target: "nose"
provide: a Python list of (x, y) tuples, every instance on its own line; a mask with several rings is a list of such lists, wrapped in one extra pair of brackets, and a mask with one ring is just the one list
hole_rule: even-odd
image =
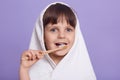
[(60, 31), (58, 35), (58, 38), (63, 39), (61, 38), (65, 38), (65, 32), (64, 31)]

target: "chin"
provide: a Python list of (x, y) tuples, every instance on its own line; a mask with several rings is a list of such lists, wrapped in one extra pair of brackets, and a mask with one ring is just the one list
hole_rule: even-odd
[(63, 57), (67, 54), (67, 52), (59, 51), (54, 53), (56, 56)]

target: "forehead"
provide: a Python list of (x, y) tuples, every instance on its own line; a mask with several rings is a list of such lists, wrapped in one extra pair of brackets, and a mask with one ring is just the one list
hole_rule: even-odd
[(62, 16), (59, 16), (56, 23), (49, 22), (51, 23), (48, 24), (55, 25), (60, 24), (64, 24), (71, 25), (67, 22), (67, 18), (66, 20), (65, 16), (61, 15)]
[(62, 22), (60, 21), (56, 24), (49, 23), (45, 28), (54, 28), (52, 27), (61, 28), (69, 28), (67, 27), (72, 28), (74, 28), (72, 26), (65, 21), (64, 23), (64, 21)]
[(59, 22), (64, 23), (68, 23), (65, 17), (66, 16), (59, 16), (57, 20), (57, 23), (61, 23)]

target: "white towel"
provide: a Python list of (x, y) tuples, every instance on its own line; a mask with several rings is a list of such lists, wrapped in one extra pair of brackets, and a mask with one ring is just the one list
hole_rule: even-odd
[[(50, 55), (45, 55), (44, 58), (41, 59), (37, 62), (31, 67), (29, 72), (31, 80), (96, 80), (96, 77), (92, 66), (89, 57), (88, 52), (86, 48), (86, 47), (82, 34), (80, 30), (80, 27), (78, 19), (77, 19), (76, 32), (75, 37), (75, 41), (72, 47), (66, 56), (60, 61), (58, 65), (56, 65), (53, 61), (49, 56)], [(51, 5), (51, 4), (44, 9), (40, 16), (37, 20), (35, 27), (33, 31), (31, 40), (30, 45), (30, 49), (41, 50), (45, 50), (44, 40), (43, 38), (44, 34), (42, 18), (45, 10)], [(68, 5), (64, 3), (61, 4), (64, 4), (68, 6)], [(57, 3), (55, 2), (56, 3), (51, 3), (53, 4)], [(77, 18), (77, 16), (75, 17)], [(75, 14), (76, 16), (76, 13)]]

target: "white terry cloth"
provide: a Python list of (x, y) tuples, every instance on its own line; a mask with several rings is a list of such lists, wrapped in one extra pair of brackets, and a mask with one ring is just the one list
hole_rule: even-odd
[[(96, 80), (96, 77), (90, 61), (87, 49), (86, 48), (86, 47), (82, 34), (80, 30), (80, 29), (78, 18), (77, 20), (76, 30), (75, 37), (75, 41), (72, 47), (66, 56), (60, 61), (58, 65), (55, 64), (49, 56), (50, 55), (45, 55), (44, 58), (41, 59), (33, 65), (30, 69), (29, 73), (31, 80)], [(43, 25), (42, 18), (45, 10), (46, 10), (45, 8), (41, 15), (38, 19), (36, 23), (35, 27), (33, 31), (31, 40), (30, 45), (30, 49), (41, 50), (45, 50), (44, 40), (43, 37), (44, 39), (43, 35), (44, 37)], [(69, 6), (66, 4), (65, 4), (65, 5)], [(56, 3), (51, 3), (54, 4)], [(48, 6), (49, 7), (51, 4)], [(64, 4), (63, 2), (62, 4)], [(75, 17), (77, 18), (77, 16)]]

